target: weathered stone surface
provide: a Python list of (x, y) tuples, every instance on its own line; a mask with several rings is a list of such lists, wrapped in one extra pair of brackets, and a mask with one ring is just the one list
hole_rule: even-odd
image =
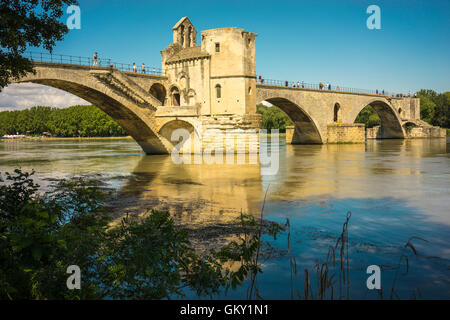
[(327, 134), (327, 143), (365, 143), (365, 124), (354, 123), (348, 124), (340, 123), (338, 124), (329, 124)]

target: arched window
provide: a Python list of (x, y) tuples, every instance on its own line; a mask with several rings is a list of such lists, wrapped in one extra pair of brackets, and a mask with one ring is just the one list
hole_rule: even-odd
[(150, 89), (150, 94), (154, 96), (156, 99), (160, 101), (163, 106), (166, 98), (166, 90), (163, 85), (159, 83), (156, 83), (152, 85)]
[(187, 38), (187, 42), (186, 47), (190, 47), (191, 45), (192, 28), (190, 25), (188, 28)]
[(172, 87), (170, 93), (171, 91), (172, 101), (172, 105), (175, 106), (180, 106), (180, 95), (179, 90), (176, 86)]
[(340, 106), (337, 102), (334, 106), (334, 115), (333, 120), (334, 122), (338, 122), (340, 117)]
[(221, 98), (221, 87), (218, 83), (215, 87), (216, 91), (216, 98), (219, 99)]
[(183, 48), (184, 46), (184, 25), (181, 25), (180, 32), (180, 43)]
[(402, 109), (400, 107), (398, 110), (399, 115), (400, 114), (402, 113)]

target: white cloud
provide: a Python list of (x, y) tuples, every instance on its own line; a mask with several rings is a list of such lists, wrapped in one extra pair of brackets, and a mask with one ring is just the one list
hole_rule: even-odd
[(274, 105), (266, 101), (263, 101), (260, 103), (268, 107), (270, 107)]
[(22, 83), (18, 84), (11, 84), (0, 92), (0, 111), (11, 110), (17, 110), (29, 108), (35, 106), (48, 106), (62, 108), (77, 105), (90, 105), (90, 103), (74, 95), (64, 91), (54, 88), (38, 84), (30, 83)]

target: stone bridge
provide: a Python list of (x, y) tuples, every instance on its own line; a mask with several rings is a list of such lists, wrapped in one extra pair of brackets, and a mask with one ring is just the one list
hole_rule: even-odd
[(351, 141), (330, 141), (329, 132), (333, 135), (338, 128), (349, 127), (358, 127), (353, 125), (357, 116), (363, 108), (369, 105), (373, 107), (381, 119), (381, 128), (378, 138), (405, 138), (406, 134), (403, 126), (404, 122), (416, 120), (420, 115), (420, 103), (418, 98), (401, 98), (361, 93), (352, 93), (328, 90), (320, 90), (257, 84), (256, 97), (258, 102), (266, 101), (278, 107), (289, 116), (294, 125), (295, 130), (291, 143), (315, 143), (340, 142), (353, 142)]
[[(259, 130), (261, 126), (261, 116), (255, 112), (257, 103), (265, 101), (278, 107), (288, 115), (294, 125), (287, 129), (287, 143), (320, 143), (365, 142), (364, 125), (354, 123), (359, 112), (367, 105), (371, 105), (380, 117), (382, 126), (367, 130), (367, 138), (395, 138), (445, 136), (445, 131), (420, 121), (420, 99), (391, 97), (382, 95), (328, 90), (319, 90), (257, 83), (255, 68), (255, 34), (236, 28), (224, 28), (201, 31), (202, 46), (196, 44), (196, 31), (189, 19), (185, 16), (173, 28), (173, 43), (161, 52), (163, 76), (134, 72), (126, 72), (112, 66), (104, 67), (67, 63), (57, 63), (34, 59), (36, 73), (22, 78), (16, 82), (32, 82), (54, 87), (76, 95), (98, 107), (118, 122), (137, 142), (147, 154), (169, 154), (175, 146), (185, 152), (203, 151), (208, 148), (221, 148), (232, 143), (236, 152), (248, 152), (250, 148), (240, 149), (236, 147), (239, 141), (259, 147)], [(178, 128), (186, 129), (189, 135), (188, 139), (172, 141), (172, 132)], [(193, 150), (193, 140), (200, 138), (201, 150)]]

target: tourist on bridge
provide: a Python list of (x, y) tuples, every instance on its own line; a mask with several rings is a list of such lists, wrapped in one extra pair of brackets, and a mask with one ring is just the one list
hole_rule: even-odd
[(376, 95), (380, 94), (379, 93), (377, 88), (376, 91)]
[(324, 89), (324, 85), (321, 81), (319, 84), (319, 89), (322, 90)]
[(285, 86), (288, 87), (289, 85), (288, 81), (285, 81)]
[(133, 72), (137, 73), (135, 72), (137, 72), (137, 68), (135, 63), (133, 63)]
[(143, 62), (141, 68), (142, 73), (146, 73), (145, 70), (145, 65)]
[(383, 88), (382, 93), (382, 95), (385, 95), (385, 92)]
[(327, 83), (327, 89), (330, 90), (331, 90), (331, 84), (329, 83)]
[(97, 52), (95, 52), (93, 58), (93, 66), (97, 66), (97, 59), (98, 57)]
[(302, 88), (304, 88), (304, 81), (302, 79)]
[(300, 83), (301, 82), (297, 81), (297, 87), (300, 88)]

